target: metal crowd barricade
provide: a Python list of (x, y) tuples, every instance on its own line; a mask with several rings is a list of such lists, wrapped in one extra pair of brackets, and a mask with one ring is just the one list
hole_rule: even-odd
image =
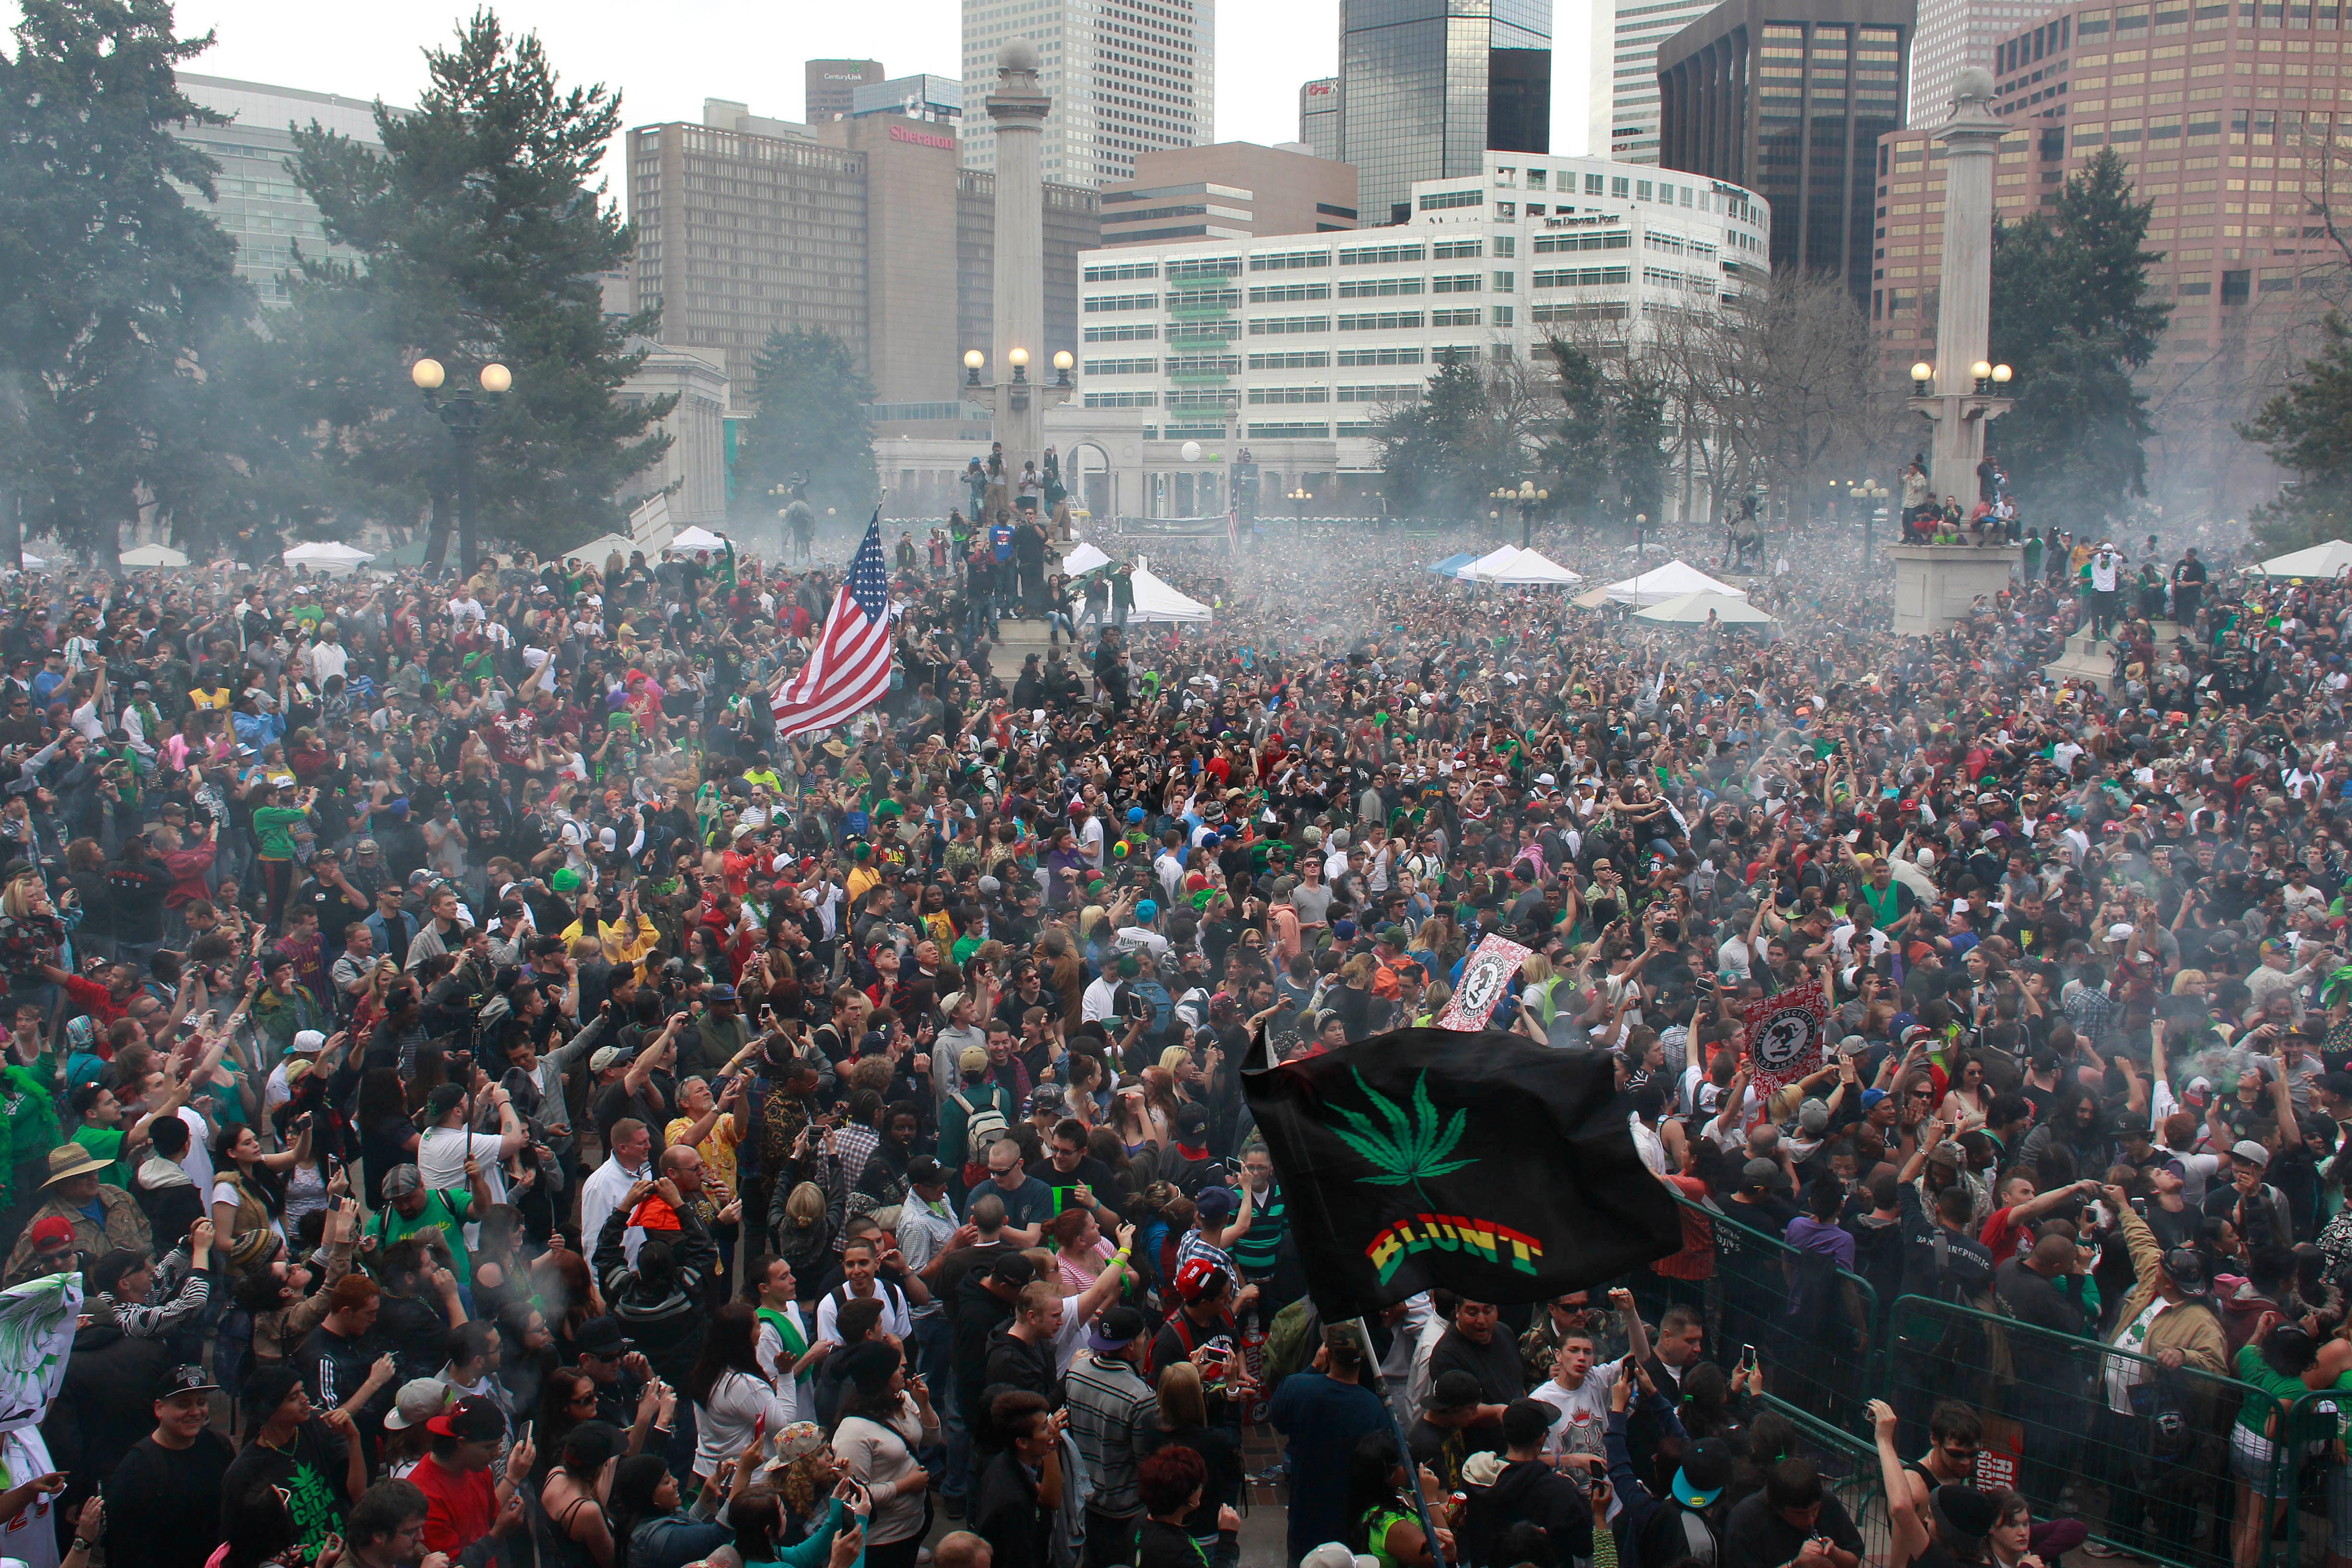
[[(1878, 1376), (1872, 1379), (1901, 1419), (1899, 1450), (1908, 1458), (1925, 1452), (1931, 1413), (1944, 1400), (1974, 1408), (1985, 1428), (1977, 1484), (1987, 1490), (2013, 1486), (2030, 1500), (2037, 1521), (2065, 1515), (2084, 1521), (2093, 1537), (2132, 1556), (2178, 1568), (2234, 1568), (2229, 1530), (2239, 1505), (2242, 1476), (2272, 1497), (2295, 1486), (2297, 1452), (2307, 1447), (2294, 1408), (2240, 1381), (2185, 1368), (2166, 1369), (2152, 1358), (2024, 1324), (1997, 1311), (1906, 1296), (1893, 1304)], [(2288, 1439), (2250, 1447), (2232, 1468), (2232, 1426), (2249, 1405), (2268, 1407), (2264, 1426)], [(2264, 1530), (2252, 1568), (2294, 1567), (2294, 1509), (2282, 1541)]]
[(2291, 1500), (2284, 1523), (2284, 1536), (2276, 1544), (2275, 1562), (2288, 1566), (2320, 1554), (2305, 1543), (2315, 1536), (2328, 1560), (2352, 1556), (2352, 1552), (2338, 1552), (2338, 1545), (2352, 1546), (2352, 1475), (2347, 1475), (2346, 1435), (2352, 1427), (2352, 1390), (2328, 1388), (2305, 1394), (2294, 1404), (2290, 1426), (2294, 1450), (2282, 1461), (2292, 1466)]
[(1675, 1200), (1707, 1221), (1713, 1235), (1714, 1272), (1706, 1285), (1706, 1342), (1717, 1363), (1731, 1371), (1746, 1345), (1754, 1345), (1773, 1398), (1823, 1426), (1837, 1430), (1864, 1430), (1867, 1380), (1881, 1306), (1870, 1283), (1820, 1254), (1809, 1253), (1717, 1209), (1696, 1204), (1678, 1194)]

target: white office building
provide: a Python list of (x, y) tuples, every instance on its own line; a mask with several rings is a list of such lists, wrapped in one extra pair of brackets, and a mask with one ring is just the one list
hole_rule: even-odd
[[(1147, 442), (1238, 440), (1274, 479), (1261, 484), (1260, 511), (1275, 512), (1297, 474), (1363, 475), (1379, 467), (1372, 424), (1382, 408), (1417, 399), (1444, 360), (1528, 357), (1556, 331), (1622, 339), (1663, 311), (1709, 310), (1763, 281), (1769, 270), (1769, 208), (1751, 192), (1699, 177), (1601, 159), (1487, 153), (1485, 175), (1416, 182), (1410, 223), (1351, 232), (1129, 246), (1081, 254), (1079, 406), (1105, 423), (1119, 416)], [(1154, 510), (1207, 510), (1219, 498), (1197, 489)]]
[(265, 305), (284, 304), (289, 297), (284, 277), (293, 265), (296, 244), (309, 258), (351, 260), (352, 253), (327, 242), (320, 213), (287, 167), (296, 150), (291, 127), (318, 124), (380, 152), (372, 102), (341, 95), (182, 73), (176, 84), (190, 100), (227, 118), (226, 125), (183, 123), (173, 134), (213, 157), (220, 166), (210, 202), (194, 189), (183, 190), (192, 205), (209, 212), (237, 244), (236, 269)]
[(1213, 138), (1214, 0), (962, 0), (962, 111), (960, 126), (964, 167), (994, 172), (993, 126), (983, 103), (996, 87), (998, 51), (1014, 38), (1026, 38), (1039, 50), (1041, 85), (1053, 102), (1042, 136), (1042, 172), (1047, 183), (1089, 187), (1132, 180), (1139, 153), (1211, 142)]
[(1661, 99), (1656, 62), (1659, 47), (1680, 29), (1714, 9), (1717, 0), (1597, 0), (1591, 10), (1592, 33), (1590, 58), (1588, 152), (1623, 163), (1655, 166), (1659, 160)]

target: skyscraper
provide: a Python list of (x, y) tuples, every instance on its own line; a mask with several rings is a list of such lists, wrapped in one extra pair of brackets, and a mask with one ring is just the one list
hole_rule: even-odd
[(1956, 74), (1966, 66), (1993, 67), (1996, 43), (2054, 11), (2052, 0), (1919, 0), (1917, 26), (1913, 46), (1909, 79), (1909, 122), (1923, 125), (1941, 124), (1951, 105)]
[(1900, 127), (1916, 0), (1725, 0), (1713, 12), (1682, 29), (1657, 51), (1661, 102), (1660, 163), (1666, 168), (1705, 174), (1757, 190), (1773, 205), (1770, 265), (1837, 272), (1858, 300), (1868, 300), (1873, 268), (1877, 138)]
[(884, 81), (885, 70), (880, 61), (866, 59), (814, 59), (804, 62), (804, 121), (814, 123), (846, 118), (852, 113), (854, 90), (859, 86)]
[(1360, 171), (1360, 210), (1366, 224), (1402, 221), (1409, 207), (1412, 182), (1476, 173), (1486, 151), (1549, 152), (1551, 12), (1549, 0), (1340, 0), (1341, 151)]
[(1655, 164), (1658, 161), (1659, 126), (1658, 48), (1667, 38), (1713, 8), (1716, 0), (1625, 0), (1622, 6), (1608, 0), (1594, 0), (1589, 102), (1589, 149), (1591, 154), (1627, 163)]
[(1041, 157), (1045, 182), (1089, 187), (1133, 179), (1136, 156), (1149, 151), (1198, 144), (1213, 140), (1214, 0), (962, 0), (963, 160), (967, 169), (994, 171), (994, 129), (982, 105), (996, 85), (998, 51), (1013, 38), (1028, 38), (1039, 50), (1041, 88), (1053, 101), (1043, 134)]
[(1342, 161), (1339, 78), (1322, 78), (1304, 83), (1300, 89), (1297, 140), (1310, 147), (1318, 158)]
[(293, 264), (293, 247), (298, 241), (308, 257), (348, 258), (351, 253), (327, 243), (320, 211), (285, 166), (295, 150), (290, 126), (317, 123), (380, 153), (372, 103), (345, 96), (182, 73), (177, 84), (191, 100), (230, 118), (227, 126), (183, 124), (177, 138), (210, 154), (221, 166), (215, 180), (216, 199), (208, 204), (192, 190), (184, 192), (193, 205), (207, 210), (237, 244), (236, 268), (265, 304), (284, 304), (288, 298), (282, 277)]

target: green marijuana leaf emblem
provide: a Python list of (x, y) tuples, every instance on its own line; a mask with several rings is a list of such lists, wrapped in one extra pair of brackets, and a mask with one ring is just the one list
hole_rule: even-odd
[(1425, 1205), (1430, 1201), (1420, 1182), (1475, 1164), (1475, 1159), (1448, 1159), (1463, 1138), (1467, 1109), (1457, 1109), (1446, 1122), (1426, 1092), (1425, 1071), (1415, 1080), (1411, 1116), (1368, 1084), (1360, 1070), (1350, 1069), (1353, 1077), (1387, 1124), (1384, 1130), (1364, 1114), (1334, 1104), (1330, 1109), (1354, 1130), (1330, 1129), (1379, 1173), (1367, 1178), (1373, 1185), (1411, 1185)]

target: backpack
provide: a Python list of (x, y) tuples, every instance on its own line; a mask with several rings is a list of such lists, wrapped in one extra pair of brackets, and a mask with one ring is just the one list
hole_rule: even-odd
[(950, 1097), (967, 1115), (966, 1143), (968, 1159), (972, 1162), (984, 1162), (988, 1147), (1009, 1134), (1009, 1123), (992, 1096), (976, 1110), (960, 1090)]

